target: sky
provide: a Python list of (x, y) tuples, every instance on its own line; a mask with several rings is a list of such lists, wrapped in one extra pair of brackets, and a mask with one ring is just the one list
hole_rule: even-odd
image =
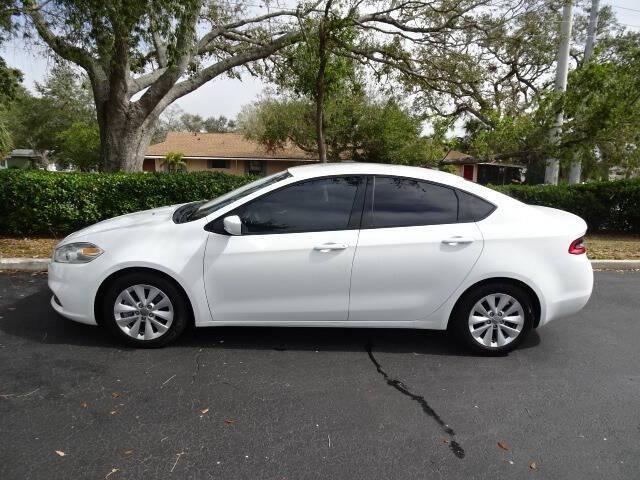
[[(174, 103), (187, 112), (201, 115), (205, 117), (223, 115), (229, 118), (234, 118), (244, 105), (251, 103), (258, 98), (266, 86), (263, 82), (249, 75), (243, 75), (242, 80), (219, 77), (210, 82)], [(17, 38), (3, 45), (0, 54), (10, 66), (20, 69), (24, 75), (24, 83), (27, 88), (32, 89), (35, 82), (42, 82), (53, 63), (52, 57), (45, 48), (27, 45)], [(613, 6), (619, 22), (626, 25), (630, 30), (640, 31), (640, 0), (601, 0), (601, 6), (606, 5)]]

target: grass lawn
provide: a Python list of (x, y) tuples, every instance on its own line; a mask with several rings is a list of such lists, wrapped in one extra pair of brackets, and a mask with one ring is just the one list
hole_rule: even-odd
[[(588, 257), (592, 259), (631, 259), (640, 260), (640, 235), (622, 234), (592, 234), (587, 236)], [(46, 258), (50, 257), (54, 247), (60, 239), (50, 238), (16, 238), (0, 236), (0, 257), (19, 257)]]

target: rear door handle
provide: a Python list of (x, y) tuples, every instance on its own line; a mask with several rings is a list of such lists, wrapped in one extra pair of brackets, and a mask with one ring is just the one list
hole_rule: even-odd
[(333, 250), (343, 250), (348, 248), (348, 244), (340, 243), (329, 242), (324, 244), (320, 245), (314, 247), (314, 250), (319, 251), (323, 253), (326, 253)]
[(454, 236), (443, 240), (442, 241), (443, 244), (450, 245), (469, 244), (474, 242), (474, 239), (470, 237), (456, 236)]

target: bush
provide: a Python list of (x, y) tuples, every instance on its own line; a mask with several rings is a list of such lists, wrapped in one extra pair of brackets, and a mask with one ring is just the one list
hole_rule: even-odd
[(255, 179), (250, 176), (238, 176), (216, 172), (172, 173), (78, 173), (49, 172), (37, 170), (0, 170), (0, 233), (8, 235), (64, 235), (102, 220), (132, 212), (163, 206), (216, 197)]
[(529, 204), (546, 206), (565, 210), (580, 216), (587, 222), (589, 231), (640, 233), (640, 179), (605, 182), (595, 182), (576, 185), (561, 185), (557, 186), (543, 185), (530, 186), (520, 185), (514, 185), (494, 188), (521, 201)]
[[(236, 176), (217, 172), (167, 173), (68, 173), (33, 170), (0, 170), (0, 233), (8, 235), (64, 235), (104, 219), (132, 212), (163, 206), (216, 197), (255, 179), (249, 176)], [(609, 182), (597, 182), (580, 185), (546, 186), (507, 186), (494, 188), (526, 203), (554, 207), (574, 213), (586, 219), (590, 231), (623, 232), (640, 233), (640, 179)]]

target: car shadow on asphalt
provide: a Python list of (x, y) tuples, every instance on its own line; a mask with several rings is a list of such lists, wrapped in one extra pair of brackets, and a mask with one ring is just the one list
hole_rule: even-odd
[[(291, 351), (362, 351), (365, 345), (374, 345), (377, 352), (410, 353), (451, 356), (471, 356), (445, 332), (429, 330), (360, 328), (247, 327), (224, 327), (190, 328), (176, 343), (164, 348), (204, 348)], [(126, 349), (103, 328), (77, 323), (59, 316), (49, 304), (50, 294), (45, 288), (5, 307), (0, 322), (0, 331), (35, 343)], [(518, 349), (526, 349), (540, 344), (540, 337), (534, 330)]]

